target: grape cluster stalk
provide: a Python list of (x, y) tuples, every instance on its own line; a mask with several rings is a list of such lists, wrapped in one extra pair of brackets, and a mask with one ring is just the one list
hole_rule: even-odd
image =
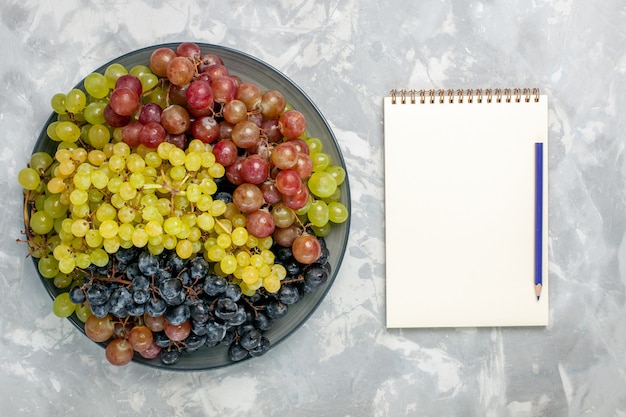
[(257, 85), (232, 74), (218, 55), (204, 54), (196, 43), (186, 41), (175, 48), (157, 48), (146, 63), (128, 69), (117, 63), (85, 77), (82, 87), (52, 96), (51, 106), (57, 117), (45, 130), (50, 140), (57, 144), (55, 153), (35, 152), (17, 176), (25, 194), (25, 239), (42, 277), (52, 280), (59, 291), (52, 304), (53, 313), (64, 318), (76, 314), (90, 340), (106, 345), (105, 356), (112, 365), (125, 365), (138, 355), (170, 365), (197, 350), (227, 345), (230, 361), (263, 355), (271, 345), (265, 334), (296, 303), (326, 282), (331, 271), (325, 239), (334, 225), (345, 222), (350, 214), (340, 197), (346, 174), (323, 148), (322, 140), (307, 133), (305, 115), (291, 106), (279, 90), (262, 91)]

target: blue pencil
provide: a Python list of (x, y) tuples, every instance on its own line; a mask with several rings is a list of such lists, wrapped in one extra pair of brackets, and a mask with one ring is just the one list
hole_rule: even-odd
[(540, 298), (542, 288), (543, 256), (543, 143), (535, 143), (535, 253), (534, 272), (535, 292), (538, 301)]

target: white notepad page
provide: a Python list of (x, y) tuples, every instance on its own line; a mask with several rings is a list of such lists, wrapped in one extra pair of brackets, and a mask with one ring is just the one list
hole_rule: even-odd
[[(543, 326), (548, 325), (548, 173), (547, 96), (541, 95), (538, 100), (502, 102), (470, 101), (466, 96), (461, 104), (456, 96), (453, 103), (428, 100), (393, 104), (391, 97), (384, 97), (385, 227), (386, 253), (386, 320), (388, 328), (437, 327)], [(535, 142), (543, 142), (543, 212), (542, 261), (543, 287), (540, 299), (535, 296), (534, 270), (535, 254)]]

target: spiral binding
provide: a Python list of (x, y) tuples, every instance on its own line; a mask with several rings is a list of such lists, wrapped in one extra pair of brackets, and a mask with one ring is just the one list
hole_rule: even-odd
[(538, 88), (505, 88), (503, 89), (497, 88), (495, 89), (468, 89), (464, 90), (460, 89), (454, 90), (450, 89), (410, 90), (399, 90), (395, 89), (391, 90), (391, 100), (392, 104), (400, 103), (403, 104), (409, 103), (414, 104), (418, 103), (423, 104), (428, 103), (433, 104), (437, 102), (442, 104), (446, 102), (451, 103), (455, 102), (460, 103), (466, 102), (471, 104), (475, 101), (479, 103), (485, 102), (490, 103), (494, 102), (498, 103), (503, 102), (531, 102), (529, 101), (539, 102), (540, 96), (540, 92)]

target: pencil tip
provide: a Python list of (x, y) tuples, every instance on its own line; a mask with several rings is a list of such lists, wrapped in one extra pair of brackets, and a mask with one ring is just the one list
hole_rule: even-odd
[(542, 288), (542, 284), (540, 283), (535, 285), (535, 292), (537, 299), (538, 302), (540, 299), (541, 292)]

